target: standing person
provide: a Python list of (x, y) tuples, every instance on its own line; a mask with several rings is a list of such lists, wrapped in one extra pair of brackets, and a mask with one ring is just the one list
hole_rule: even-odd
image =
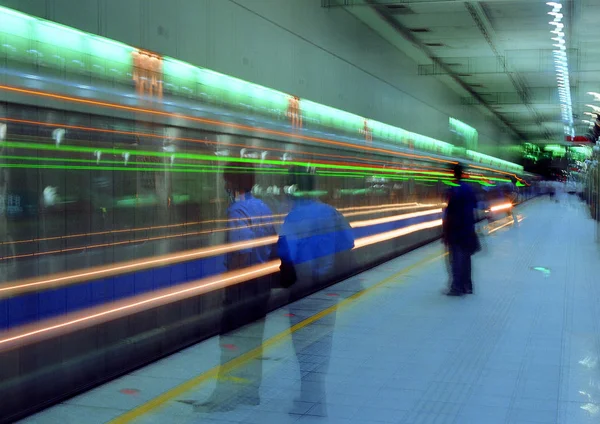
[(471, 256), (481, 248), (475, 230), (475, 210), (477, 206), (476, 196), (471, 188), (462, 180), (463, 174), (463, 165), (457, 164), (454, 168), (454, 176), (458, 185), (449, 190), (447, 201), (447, 206), (444, 212), (443, 225), (443, 241), (447, 248), (449, 255), (451, 278), (451, 285), (446, 294), (450, 296), (459, 296), (473, 293), (471, 270)]
[[(333, 207), (318, 200), (311, 196), (310, 192), (316, 189), (315, 175), (303, 168), (296, 167), (291, 169), (292, 183), (297, 189), (293, 207), (282, 225), (277, 246), (281, 262), (281, 279), (284, 287), (290, 287), (294, 298), (301, 297), (322, 288), (328, 283), (350, 271), (355, 270), (353, 253), (354, 243), (353, 231), (343, 215)], [(331, 312), (320, 318), (314, 334), (304, 334), (300, 331), (292, 332), (292, 339), (301, 372), (300, 391), (299, 401), (319, 403), (318, 415), (327, 417), (325, 381), (328, 369), (336, 319), (336, 312)], [(300, 322), (305, 311), (294, 303), (289, 306), (291, 326)], [(319, 353), (314, 358), (319, 360), (318, 371), (313, 373), (316, 363), (304, 359), (303, 355), (315, 355), (315, 351)], [(331, 298), (333, 304), (338, 300)]]
[[(243, 367), (228, 372), (225, 366), (242, 352), (255, 351), (262, 348), (265, 319), (268, 309), (271, 287), (271, 275), (229, 286), (225, 290), (220, 331), (221, 363), (216, 387), (209, 399), (202, 403), (191, 401), (182, 401), (193, 405), (198, 412), (223, 412), (233, 410), (240, 404), (254, 406), (260, 404), (260, 388), (262, 380), (262, 354)], [(231, 204), (227, 210), (227, 240), (228, 244), (254, 240), (276, 235), (271, 210), (263, 201), (254, 197), (251, 192), (255, 182), (255, 168), (249, 164), (244, 164), (242, 169), (238, 164), (228, 163), (224, 171), (225, 189), (229, 196)], [(225, 266), (228, 272), (268, 262), (274, 253), (274, 245), (263, 245), (238, 250), (228, 253), (225, 257)], [(251, 335), (239, 334), (235, 330), (249, 321), (257, 328)], [(235, 380), (244, 382), (243, 388), (230, 382)]]

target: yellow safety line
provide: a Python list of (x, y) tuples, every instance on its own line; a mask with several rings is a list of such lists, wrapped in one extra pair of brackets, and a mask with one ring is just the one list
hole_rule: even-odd
[(261, 355), (264, 350), (271, 348), (282, 342), (293, 333), (348, 305), (364, 295), (415, 269), (444, 257), (447, 253), (439, 255), (433, 255), (407, 267), (397, 273), (390, 276), (376, 284), (355, 294), (332, 306), (300, 322), (267, 340), (260, 346), (233, 359), (222, 365), (218, 365), (207, 371), (173, 388), (137, 407), (112, 420), (107, 424), (118, 424), (129, 423), (159, 408), (172, 400), (193, 389), (197, 386), (211, 379), (218, 377), (219, 373), (228, 373)]

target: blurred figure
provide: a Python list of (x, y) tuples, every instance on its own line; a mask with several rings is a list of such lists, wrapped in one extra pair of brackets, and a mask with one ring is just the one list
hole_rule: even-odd
[(475, 229), (475, 210), (477, 206), (477, 200), (472, 190), (466, 183), (462, 181), (463, 173), (463, 165), (457, 164), (454, 168), (454, 176), (458, 185), (450, 189), (448, 193), (447, 206), (444, 212), (443, 225), (443, 241), (448, 250), (449, 256), (451, 279), (450, 289), (445, 293), (450, 296), (459, 296), (473, 293), (471, 269), (471, 256), (480, 249), (479, 241)]
[[(267, 313), (272, 283), (270, 275), (227, 287), (225, 292), (220, 332), (221, 366), (217, 380), (217, 386), (209, 400), (199, 405), (190, 401), (199, 411), (214, 412), (222, 412), (232, 410), (240, 404), (257, 406), (260, 402), (259, 392), (262, 379), (262, 354), (244, 366), (240, 367), (229, 373), (223, 370), (223, 366), (239, 355), (262, 347), (265, 317)], [(252, 196), (251, 192), (255, 182), (255, 173), (252, 165), (231, 163), (226, 165), (224, 172), (225, 188), (232, 203), (227, 210), (227, 243), (233, 243), (247, 241), (275, 235), (272, 212), (263, 201)], [(225, 267), (230, 271), (268, 262), (274, 253), (273, 246), (267, 245), (239, 250), (226, 254)], [(254, 329), (251, 334), (237, 335), (234, 330), (247, 322), (253, 322)]]
[(515, 226), (518, 226), (518, 218), (516, 214), (514, 209), (517, 204), (518, 200), (518, 191), (516, 183), (517, 179), (511, 176), (510, 181), (503, 186), (504, 197), (506, 202), (512, 205), (507, 211), (507, 216), (511, 217)]
[[(323, 203), (311, 196), (311, 192), (315, 190), (315, 175), (310, 169), (295, 167), (290, 170), (293, 185), (297, 188), (295, 201), (281, 228), (278, 243), (278, 252), (282, 263), (280, 276), (284, 287), (291, 287), (293, 298), (299, 298), (317, 290), (349, 270), (355, 269), (353, 256), (354, 236), (351, 227), (341, 213), (331, 206)], [(314, 333), (306, 335), (300, 330), (292, 333), (293, 342), (301, 373), (300, 397), (296, 400), (307, 402), (319, 402), (324, 409), (325, 401), (325, 383), (329, 362), (336, 317), (335, 311), (326, 315), (318, 321), (317, 329)], [(302, 315), (305, 311), (295, 309), (294, 304), (289, 306), (292, 326), (307, 317)], [(321, 410), (318, 415), (326, 416), (326, 410)], [(318, 358), (319, 364), (316, 369), (314, 361)], [(311, 360), (305, 358), (308, 354)]]

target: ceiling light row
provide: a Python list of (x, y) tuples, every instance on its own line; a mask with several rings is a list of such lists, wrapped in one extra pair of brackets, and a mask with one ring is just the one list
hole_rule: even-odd
[(574, 136), (572, 104), (570, 85), (568, 62), (566, 51), (566, 47), (563, 18), (565, 16), (561, 13), (562, 5), (560, 2), (548, 2), (547, 5), (553, 8), (547, 13), (555, 18), (548, 23), (553, 27), (551, 31), (552, 36), (551, 38), (554, 42), (553, 57), (554, 61), (561, 108), (561, 114), (565, 132), (566, 135)]

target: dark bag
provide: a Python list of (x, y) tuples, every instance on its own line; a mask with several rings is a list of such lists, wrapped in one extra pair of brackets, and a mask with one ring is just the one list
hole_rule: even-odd
[(289, 288), (297, 281), (297, 277), (295, 268), (293, 263), (287, 262), (282, 261), (280, 267), (280, 283), (283, 288)]
[(471, 253), (472, 255), (481, 251), (482, 250), (482, 246), (479, 238), (476, 232), (473, 232), (472, 237), (472, 244)]

